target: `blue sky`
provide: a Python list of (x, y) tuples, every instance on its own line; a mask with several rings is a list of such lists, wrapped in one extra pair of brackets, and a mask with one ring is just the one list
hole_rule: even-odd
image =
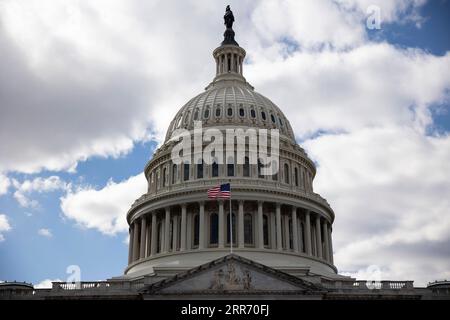
[[(0, 225), (0, 280), (18, 280), (37, 284), (45, 280), (66, 279), (68, 265), (80, 265), (82, 280), (99, 280), (122, 274), (127, 262), (127, 232), (123, 220), (128, 206), (145, 191), (145, 183), (139, 175), (163, 136), (169, 122), (179, 108), (212, 80), (214, 66), (211, 51), (221, 42), (223, 2), (217, 1), (206, 4), (161, 2), (151, 5), (136, 1), (125, 4), (72, 4), (67, 0), (55, 7), (49, 2), (5, 2), (0, 8), (0, 17), (6, 27), (0, 31), (0, 52), (4, 52), (2, 69), (7, 71), (0, 78), (0, 155), (0, 213), (8, 222)], [(256, 89), (276, 102), (289, 118), (298, 138), (318, 166), (315, 189), (329, 200), (337, 215), (334, 234), (336, 263), (339, 270), (357, 277), (371, 276), (365, 272), (370, 264), (378, 264), (387, 278), (413, 277), (420, 285), (441, 277), (450, 277), (449, 244), (450, 208), (444, 194), (449, 190), (448, 155), (450, 123), (449, 101), (450, 53), (450, 1), (425, 1), (394, 1), (385, 7), (380, 3), (383, 21), (381, 30), (366, 30), (364, 1), (354, 1), (354, 7), (335, 11), (335, 3), (324, 1), (298, 5), (288, 1), (278, 7), (273, 1), (230, 1), (236, 17), (237, 41), (249, 52), (246, 76)], [(436, 203), (425, 232), (414, 237), (409, 229), (421, 224), (423, 206)], [(406, 78), (383, 69), (362, 85), (354, 83), (375, 69), (376, 65), (404, 73)], [(331, 26), (320, 21), (309, 22), (305, 17), (318, 12), (336, 23)], [(146, 13), (159, 11), (159, 18), (150, 22)], [(183, 33), (196, 34), (190, 43), (183, 42)], [(415, 241), (429, 244), (428, 253), (420, 250)], [(417, 268), (408, 270), (395, 257), (411, 265), (417, 262)], [(421, 181), (426, 170), (436, 170), (428, 180)], [(103, 218), (92, 223), (87, 220), (100, 212)], [(376, 203), (369, 213), (364, 206), (375, 199)], [(397, 225), (388, 228), (385, 221), (396, 221)], [(399, 210), (411, 214), (411, 219), (399, 214)], [(420, 48), (413, 57), (406, 52)], [(117, 193), (107, 194), (111, 184)], [(429, 266), (422, 261), (432, 255)], [(194, 17), (184, 17), (187, 9)], [(360, 226), (351, 236), (352, 226)], [(384, 199), (392, 206), (382, 206)], [(263, 24), (261, 16), (270, 19)], [(119, 200), (114, 195), (125, 193)], [(403, 3), (411, 3), (403, 10)]]

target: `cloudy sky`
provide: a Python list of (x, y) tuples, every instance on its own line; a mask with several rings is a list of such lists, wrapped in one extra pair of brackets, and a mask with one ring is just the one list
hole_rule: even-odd
[[(183, 104), (207, 85), (216, 71), (211, 51), (221, 43), (223, 31), (222, 19), (225, 5), (230, 3), (235, 15), (236, 39), (248, 52), (244, 72), (247, 80), (282, 109), (290, 120), (298, 141), (318, 165), (314, 190), (329, 200), (336, 213), (333, 235), (335, 263), (341, 273), (367, 279), (377, 270), (383, 279), (414, 280), (416, 285), (450, 277), (450, 1), (403, 0), (211, 1), (25, 0), (0, 0), (0, 280), (20, 280), (45, 285), (56, 279), (67, 280), (67, 266), (80, 266), (82, 280), (99, 280), (122, 274), (127, 262), (127, 224), (124, 216), (133, 201), (146, 191), (142, 170), (161, 140), (171, 119)], [(369, 28), (374, 9), (380, 9), (381, 29)]]

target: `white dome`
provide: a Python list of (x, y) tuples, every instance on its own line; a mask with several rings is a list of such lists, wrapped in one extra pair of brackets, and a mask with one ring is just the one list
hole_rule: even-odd
[(212, 86), (211, 85), (202, 93), (189, 100), (179, 111), (171, 123), (166, 135), (166, 141), (170, 139), (174, 130), (182, 128), (190, 130), (194, 130), (194, 121), (202, 121), (202, 127), (231, 126), (246, 126), (255, 128), (272, 129), (279, 129), (281, 135), (284, 135), (295, 141), (295, 139), (293, 131), (289, 122), (283, 113), (272, 101), (255, 91), (249, 84), (242, 81), (230, 80), (220, 80)]

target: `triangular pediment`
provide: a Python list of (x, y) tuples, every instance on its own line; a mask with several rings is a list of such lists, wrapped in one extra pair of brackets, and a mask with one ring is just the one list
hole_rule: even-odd
[(233, 254), (231, 254), (172, 277), (153, 284), (148, 286), (143, 289), (143, 294), (190, 294), (257, 293), (262, 293), (266, 292), (275, 293), (284, 293), (303, 294), (316, 293), (322, 290), (318, 286), (309, 282), (255, 262)]

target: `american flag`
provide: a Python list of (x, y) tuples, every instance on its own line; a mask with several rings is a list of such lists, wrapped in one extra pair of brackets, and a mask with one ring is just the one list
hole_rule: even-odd
[(208, 190), (207, 192), (208, 198), (213, 199), (219, 198), (220, 199), (229, 199), (231, 196), (231, 192), (230, 183), (225, 183), (227, 184), (222, 184), (209, 189)]

